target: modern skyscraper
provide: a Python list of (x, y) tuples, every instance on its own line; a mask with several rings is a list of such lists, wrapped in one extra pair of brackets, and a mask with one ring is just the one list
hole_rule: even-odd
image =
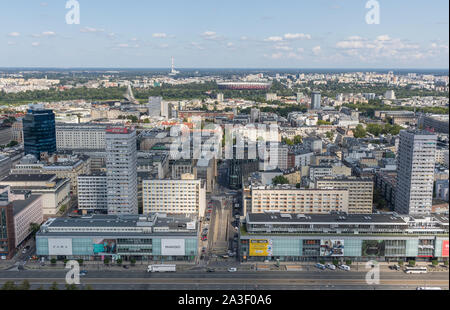
[(109, 128), (106, 132), (106, 144), (107, 158), (106, 162), (107, 172), (107, 200), (108, 214), (138, 214), (137, 189), (137, 160), (136, 137), (136, 130), (125, 128)]
[(400, 139), (397, 162), (397, 183), (396, 188), (395, 211), (401, 214), (417, 214), (422, 215), (430, 213), (432, 205), (433, 189), (435, 162), (435, 155), (437, 139), (436, 135), (426, 131), (404, 130), (400, 132)]
[(148, 112), (150, 117), (157, 117), (161, 116), (161, 109), (162, 101), (162, 97), (158, 96), (154, 97), (153, 95), (153, 97), (149, 97)]
[(321, 108), (321, 93), (317, 91), (313, 91), (311, 97), (311, 109), (314, 110), (320, 110)]
[(38, 160), (42, 153), (52, 154), (56, 152), (56, 140), (55, 119), (55, 115), (52, 110), (48, 110), (44, 109), (43, 105), (30, 105), (26, 115), (22, 120), (23, 126), (24, 144), (25, 154), (33, 154)]

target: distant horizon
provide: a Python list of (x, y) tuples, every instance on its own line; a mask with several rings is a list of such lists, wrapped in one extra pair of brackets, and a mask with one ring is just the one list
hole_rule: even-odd
[[(399, 68), (385, 67), (383, 68), (369, 67), (305, 67), (301, 68), (289, 67), (176, 67), (177, 70), (290, 70), (294, 71), (309, 70), (332, 70), (336, 71), (341, 70), (351, 71), (358, 70), (363, 71), (367, 70), (384, 71), (429, 71), (433, 70), (440, 71), (449, 71), (449, 68), (415, 68), (411, 67)], [(171, 70), (167, 67), (90, 67), (55, 67), (26, 66), (22, 67), (0, 67), (0, 70), (22, 70), (26, 69), (41, 70), (50, 70), (54, 69), (59, 70), (72, 70), (76, 69), (89, 70)]]

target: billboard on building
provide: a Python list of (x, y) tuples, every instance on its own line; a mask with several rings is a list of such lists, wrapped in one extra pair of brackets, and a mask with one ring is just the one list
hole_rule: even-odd
[(162, 239), (161, 242), (161, 254), (164, 256), (184, 256), (185, 254), (185, 240), (183, 239)]
[(70, 239), (48, 239), (48, 243), (49, 255), (54, 256), (68, 256), (72, 255), (72, 239), (68, 238)]
[(257, 256), (268, 257), (273, 255), (273, 251), (272, 240), (264, 239), (252, 239), (250, 240), (249, 251), (249, 256)]
[(117, 241), (113, 239), (95, 239), (93, 240), (94, 244), (93, 246), (94, 250), (94, 254), (115, 254), (117, 251)]
[(362, 243), (362, 256), (367, 257), (367, 256), (380, 257), (385, 256), (385, 241), (383, 240), (363, 240)]
[(320, 256), (330, 256), (335, 257), (344, 256), (344, 240), (321, 240), (320, 247)]
[(449, 257), (449, 240), (443, 240), (442, 245), (442, 257)]

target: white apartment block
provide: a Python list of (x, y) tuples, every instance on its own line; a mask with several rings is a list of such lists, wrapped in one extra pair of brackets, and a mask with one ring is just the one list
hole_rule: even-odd
[(206, 189), (203, 180), (193, 179), (188, 179), (184, 178), (180, 180), (143, 180), (143, 214), (155, 213), (188, 214), (194, 214), (200, 217), (204, 215), (206, 202)]
[(121, 214), (138, 214), (137, 183), (137, 159), (136, 130), (125, 128), (109, 128), (106, 133), (106, 145), (107, 157), (106, 161), (107, 175), (107, 188), (108, 214), (116, 215)]
[(56, 123), (56, 136), (57, 150), (71, 150), (75, 149), (98, 150), (104, 150), (106, 147), (105, 137), (106, 133), (107, 125), (97, 124), (70, 124)]
[(30, 224), (34, 223), (36, 224), (40, 224), (44, 221), (43, 214), (42, 195), (30, 195), (27, 199), (23, 200), (17, 200), (12, 202), (14, 213), (15, 244), (15, 248), (24, 241), (30, 234)]
[(400, 139), (397, 162), (397, 170), (398, 174), (397, 179), (395, 209), (399, 214), (410, 214), (425, 215), (431, 212), (433, 193), (434, 173), (435, 167), (437, 135), (431, 133), (427, 131), (420, 131), (404, 130), (400, 132)]
[(107, 180), (106, 173), (100, 174), (86, 175), (82, 175), (78, 176), (78, 207), (84, 214), (92, 212), (97, 213), (106, 213), (108, 208), (107, 193)]
[(273, 211), (278, 211), (284, 213), (315, 214), (328, 214), (333, 211), (344, 212), (348, 212), (348, 198), (349, 200), (348, 190), (334, 189), (296, 189), (295, 186), (287, 185), (279, 186), (260, 186), (252, 187), (251, 192), (251, 199), (250, 208), (245, 207), (247, 213), (261, 213)]
[(342, 178), (326, 177), (321, 179), (317, 179), (315, 188), (320, 189), (341, 189), (348, 190), (349, 194), (348, 201), (348, 214), (371, 214), (373, 207), (373, 181), (369, 179), (363, 179), (354, 177)]

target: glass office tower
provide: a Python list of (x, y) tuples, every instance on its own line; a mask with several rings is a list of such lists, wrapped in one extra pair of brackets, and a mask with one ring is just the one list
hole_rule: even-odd
[(31, 105), (26, 115), (23, 119), (23, 126), (24, 144), (25, 154), (33, 154), (38, 160), (42, 153), (52, 154), (56, 152), (56, 140), (55, 119), (55, 115), (52, 110), (45, 110), (42, 105)]

